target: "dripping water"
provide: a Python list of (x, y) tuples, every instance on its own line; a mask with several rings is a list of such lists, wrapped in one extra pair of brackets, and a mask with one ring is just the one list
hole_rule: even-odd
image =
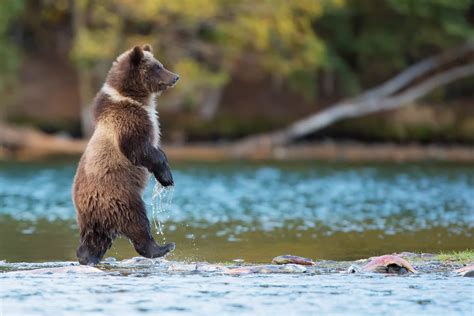
[[(152, 218), (155, 229), (158, 235), (162, 237), (163, 242), (166, 242), (166, 238), (164, 234), (164, 228), (163, 219), (166, 213), (170, 208), (172, 204), (172, 200), (173, 196), (174, 188), (173, 186), (166, 187), (162, 186), (159, 182), (156, 182), (152, 194)], [(166, 217), (169, 218), (169, 213)]]

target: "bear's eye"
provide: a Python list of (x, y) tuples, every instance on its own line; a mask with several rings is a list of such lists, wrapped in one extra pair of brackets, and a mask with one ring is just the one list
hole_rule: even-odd
[(161, 65), (157, 64), (156, 63), (153, 67), (155, 71), (158, 71), (162, 69), (163, 67)]

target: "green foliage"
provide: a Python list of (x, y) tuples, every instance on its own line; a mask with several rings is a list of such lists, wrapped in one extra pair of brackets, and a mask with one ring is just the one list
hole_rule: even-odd
[(138, 43), (150, 42), (155, 49), (155, 55), (167, 64), (173, 64), (184, 80), (178, 86), (177, 91), (183, 95), (185, 100), (194, 99), (202, 88), (219, 88), (226, 84), (233, 73), (246, 66), (249, 72), (277, 77), (285, 81), (295, 77), (300, 78), (302, 72), (306, 73), (306, 77), (313, 78), (316, 71), (325, 60), (325, 45), (317, 35), (312, 26), (313, 21), (322, 15), (328, 5), (341, 6), (341, 0), (318, 0), (290, 1), (276, 0), (250, 1), (208, 0), (204, 2), (197, 0), (169, 1), (163, 0), (146, 0), (137, 5), (136, 1), (126, 0), (113, 0), (99, 1), (78, 0), (75, 5), (77, 18), (76, 35), (72, 56), (80, 67), (93, 67), (94, 63), (112, 59), (120, 52)]
[[(96, 65), (107, 65), (121, 52), (137, 44), (149, 43), (153, 45), (156, 56), (179, 73), (183, 79), (175, 90), (183, 103), (201, 104), (199, 95), (202, 90), (223, 88), (235, 73), (274, 79), (309, 97), (318, 94), (319, 76), (324, 73), (336, 74), (336, 85), (340, 95), (352, 94), (386, 79), (415, 61), (474, 37), (474, 32), (466, 17), (471, 0), (302, 0), (296, 1), (274, 0), (176, 0), (144, 0), (139, 2), (132, 0), (68, 0), (49, 1), (43, 0), (35, 3), (41, 18), (51, 24), (57, 23), (57, 12), (69, 12), (74, 35), (70, 54), (78, 70), (102, 72), (104, 68)], [(24, 0), (3, 0), (0, 9), (0, 89), (18, 68), (20, 50), (11, 42), (13, 22), (23, 11)], [(23, 20), (28, 21), (31, 17), (24, 15)]]
[(346, 6), (329, 11), (320, 19), (316, 23), (316, 29), (323, 39), (329, 53), (327, 54), (329, 67), (335, 69), (346, 82), (342, 82), (349, 87), (348, 91), (353, 93), (360, 89), (361, 85), (365, 87), (374, 85), (388, 78), (414, 62), (444, 49), (455, 46), (469, 38), (474, 38), (474, 29), (469, 25), (466, 17), (470, 4), (470, 0), (382, 0), (378, 1), (368, 0), (347, 0)]
[(438, 255), (437, 254), (437, 259), (441, 261), (452, 261), (462, 263), (473, 263), (474, 261), (474, 250), (463, 250), (465, 251), (442, 253)]
[(208, 89), (212, 89), (219, 88), (230, 80), (227, 73), (221, 70), (217, 71), (213, 71), (204, 65), (191, 58), (187, 57), (178, 61), (174, 66), (175, 71), (182, 76), (184, 75), (186, 79), (181, 82), (178, 86), (178, 92), (184, 96), (184, 106), (191, 107), (198, 105), (200, 100), (205, 97), (204, 94)]
[(14, 75), (20, 62), (20, 55), (19, 50), (12, 42), (8, 36), (8, 32), (13, 20), (22, 12), (24, 5), (23, 0), (2, 0), (0, 11), (0, 92), (3, 92), (14, 79)]

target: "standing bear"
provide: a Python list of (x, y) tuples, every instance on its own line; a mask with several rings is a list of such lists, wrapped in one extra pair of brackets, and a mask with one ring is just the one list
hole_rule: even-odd
[(175, 85), (180, 76), (165, 69), (161, 63), (153, 56), (151, 47), (147, 45), (141, 47), (137, 46), (121, 55), (114, 61), (103, 86), (94, 100), (94, 110), (95, 130), (80, 160), (73, 185), (73, 199), (77, 214), (77, 218), (80, 234), (80, 244), (77, 250), (77, 256), (80, 264), (98, 264), (111, 245), (113, 240), (120, 235), (126, 236), (140, 255), (149, 258), (161, 257), (176, 248), (173, 242), (160, 247), (152, 236), (144, 202), (141, 196), (151, 173), (164, 186), (173, 185), (173, 178), (165, 155), (159, 146), (160, 134), (155, 102), (155, 98), (168, 88)]

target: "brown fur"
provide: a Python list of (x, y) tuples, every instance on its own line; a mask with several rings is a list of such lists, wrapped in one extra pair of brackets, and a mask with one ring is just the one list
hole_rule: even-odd
[(154, 94), (164, 91), (178, 80), (178, 76), (166, 70), (150, 53), (151, 47), (146, 46), (142, 49), (138, 46), (118, 57), (108, 74), (104, 87), (98, 94), (94, 102), (95, 130), (79, 163), (73, 186), (73, 198), (77, 213), (77, 220), (80, 232), (80, 244), (77, 253), (80, 264), (97, 264), (118, 235), (123, 235), (129, 238), (139, 254), (148, 257), (159, 257), (174, 249), (174, 244), (168, 244), (161, 247), (156, 244), (151, 234), (145, 206), (141, 196), (149, 177), (150, 171), (164, 187), (174, 184), (165, 154), (157, 145), (159, 141), (158, 131), (154, 131), (158, 125), (157, 118), (150, 109), (154, 106)]

